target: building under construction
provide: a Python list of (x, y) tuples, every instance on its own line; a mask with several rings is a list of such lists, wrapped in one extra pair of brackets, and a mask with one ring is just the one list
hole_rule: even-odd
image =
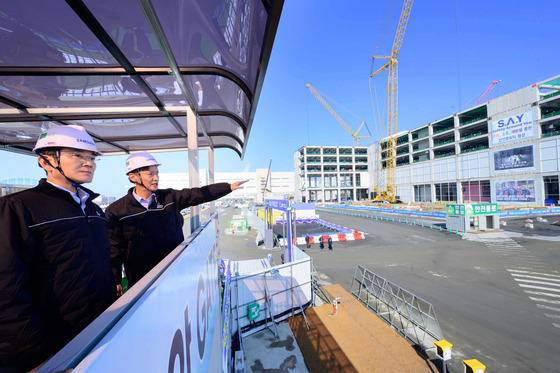
[(368, 172), (368, 147), (330, 146), (303, 146), (294, 153), (295, 199), (305, 202), (344, 202), (369, 198), (371, 187), (370, 176)]
[(369, 181), (379, 180), (378, 189), (386, 189), (386, 170), (392, 161), (396, 168), (396, 193), (403, 202), (490, 202), (506, 205), (543, 205), (559, 203), (560, 153), (560, 76), (556, 76), (488, 101), (452, 115), (407, 131), (397, 132), (394, 152), (390, 152), (388, 138), (368, 146), (368, 157)]

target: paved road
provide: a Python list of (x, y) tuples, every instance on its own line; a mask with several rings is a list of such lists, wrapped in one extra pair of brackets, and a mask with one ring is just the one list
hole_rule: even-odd
[[(560, 366), (558, 347), (560, 340), (560, 271), (560, 226), (548, 233), (537, 228), (549, 228), (550, 224), (535, 227), (536, 231), (523, 232), (523, 219), (509, 220), (506, 232), (470, 235), (464, 239), (459, 235), (435, 229), (324, 212), (319, 212), (321, 219), (365, 232), (366, 240), (334, 244), (334, 251), (320, 250), (316, 244), (308, 251), (318, 272), (326, 282), (341, 284), (345, 289), (350, 290), (355, 268), (359, 264), (433, 304), (444, 336), (453, 346), (453, 358), (448, 364), (448, 371), (455, 373), (463, 372), (461, 360), (475, 358), (487, 366), (486, 372), (557, 372)], [(255, 247), (255, 233), (233, 236), (224, 234), (228, 217), (240, 211), (231, 208), (220, 211), (222, 257), (238, 259), (262, 258), (271, 252), (277, 261), (281, 252), (277, 249), (270, 251)]]
[(560, 228), (554, 227), (558, 234), (532, 238), (519, 232), (519, 224), (508, 224), (517, 228), (518, 232), (509, 232), (469, 235), (467, 240), (453, 233), (403, 224), (321, 212), (321, 219), (366, 232), (366, 240), (336, 244), (334, 252), (321, 252), (317, 247), (308, 251), (318, 271), (324, 273), (332, 283), (339, 283), (349, 291), (356, 264), (361, 265), (433, 304), (444, 336), (453, 346), (453, 358), (448, 365), (450, 372), (463, 372), (461, 360), (475, 358), (485, 364), (489, 372), (545, 372), (559, 371), (560, 311)]

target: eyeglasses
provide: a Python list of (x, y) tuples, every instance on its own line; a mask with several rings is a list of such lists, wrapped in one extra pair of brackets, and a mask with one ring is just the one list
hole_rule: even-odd
[(70, 156), (74, 159), (83, 162), (87, 162), (96, 163), (100, 161), (100, 158), (93, 156), (83, 154), (75, 152), (62, 152), (62, 154), (66, 154)]
[(143, 175), (147, 176), (151, 178), (153, 178), (157, 176), (159, 176), (159, 171), (140, 171), (142, 174)]

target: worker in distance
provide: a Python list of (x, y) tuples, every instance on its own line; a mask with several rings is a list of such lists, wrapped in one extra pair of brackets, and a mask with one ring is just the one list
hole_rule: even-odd
[(39, 166), (45, 170), (47, 179), (41, 179), (36, 187), (0, 198), (0, 341), (0, 372), (35, 372), (44, 362), (65, 345), (107, 308), (117, 298), (110, 262), (110, 247), (105, 217), (101, 208), (91, 201), (99, 195), (81, 185), (93, 181), (97, 157), (101, 155), (91, 137), (80, 125), (56, 126), (41, 134), (33, 150), (37, 153)]
[(129, 181), (136, 185), (128, 190), (128, 194), (107, 207), (106, 212), (111, 250), (111, 257), (114, 279), (120, 296), (123, 292), (121, 284), (123, 263), (129, 287), (136, 283), (184, 240), (183, 229), (184, 219), (180, 212), (186, 208), (215, 200), (224, 196), (237, 189), (244, 189), (241, 185), (249, 180), (227, 183), (218, 183), (199, 188), (186, 188), (181, 190), (167, 189), (159, 189), (159, 164), (153, 156), (147, 152), (143, 151), (129, 156), (125, 163), (125, 172)]

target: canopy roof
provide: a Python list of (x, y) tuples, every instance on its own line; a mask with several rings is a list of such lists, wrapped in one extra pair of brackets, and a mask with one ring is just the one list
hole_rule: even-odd
[(52, 126), (74, 124), (83, 125), (96, 141), (98, 149), (105, 154), (120, 154), (143, 150), (187, 150), (186, 110), (191, 107), (197, 118), (199, 148), (231, 148), (240, 155), (244, 154), (284, 0), (59, 0), (27, 0), (23, 1), (3, 1), (0, 10), (0, 149), (30, 154), (40, 133)]

